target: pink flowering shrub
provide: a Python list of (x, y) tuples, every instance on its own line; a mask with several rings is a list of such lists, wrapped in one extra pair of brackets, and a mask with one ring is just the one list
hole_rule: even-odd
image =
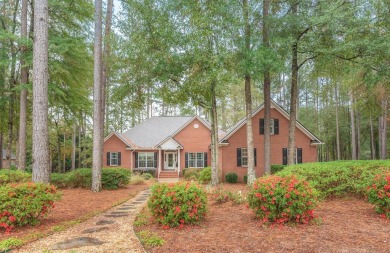
[(54, 208), (54, 202), (60, 198), (60, 195), (54, 186), (45, 184), (36, 184), (29, 182), (31, 183), (14, 184), (10, 184), (0, 187), (0, 230), (3, 229), (8, 234), (15, 226), (34, 225), (39, 223), (39, 219), (47, 215), (50, 209)]
[(388, 173), (384, 173), (376, 175), (374, 182), (370, 187), (368, 187), (367, 193), (369, 202), (375, 205), (375, 209), (377, 213), (381, 214), (382, 217), (390, 219), (390, 172), (386, 172)]
[(249, 206), (255, 213), (256, 217), (260, 219), (264, 222), (283, 224), (288, 222), (301, 223), (307, 223), (314, 218), (313, 210), (317, 204), (317, 194), (309, 185), (306, 181), (299, 179), (293, 175), (282, 177), (274, 175), (257, 179), (254, 183), (248, 195), (248, 200)]
[(202, 186), (195, 183), (185, 182), (178, 182), (180, 183), (162, 184), (157, 184), (151, 187), (151, 196), (148, 202), (148, 206), (154, 219), (165, 227), (174, 227), (178, 226), (182, 227), (186, 224), (196, 224), (201, 222), (205, 217), (207, 210), (207, 198), (206, 193)]

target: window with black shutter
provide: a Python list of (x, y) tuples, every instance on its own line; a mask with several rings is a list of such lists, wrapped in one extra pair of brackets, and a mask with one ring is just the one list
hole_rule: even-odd
[(242, 165), (241, 149), (242, 148), (237, 148), (237, 167), (241, 167)]
[[(271, 118), (270, 121), (270, 131), (271, 135), (278, 135), (279, 133), (279, 120), (275, 118)], [(259, 123), (259, 129), (260, 135), (264, 135), (264, 122), (265, 122), (264, 118), (260, 118)]]
[(106, 160), (107, 166), (110, 166), (110, 152), (107, 152), (107, 156), (106, 159), (107, 161)]

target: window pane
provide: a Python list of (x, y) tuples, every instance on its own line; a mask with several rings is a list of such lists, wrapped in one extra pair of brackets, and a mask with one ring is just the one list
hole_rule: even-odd
[(241, 148), (241, 165), (243, 166), (247, 166), (248, 164), (248, 152), (247, 148)]
[(118, 153), (116, 152), (111, 152), (110, 155), (110, 165), (114, 165), (112, 166), (118, 165)]
[(274, 119), (270, 119), (270, 134), (273, 135), (274, 133)]

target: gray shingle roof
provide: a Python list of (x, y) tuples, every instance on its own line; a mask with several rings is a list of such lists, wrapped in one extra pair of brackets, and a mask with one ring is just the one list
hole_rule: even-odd
[(186, 117), (162, 117), (153, 117), (145, 121), (131, 129), (122, 134), (129, 139), (134, 144), (138, 147), (142, 147), (147, 148), (154, 147), (173, 134), (192, 119), (195, 118), (190, 116)]

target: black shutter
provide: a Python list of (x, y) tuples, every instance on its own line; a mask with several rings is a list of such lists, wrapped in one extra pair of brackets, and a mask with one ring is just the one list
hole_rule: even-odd
[(264, 135), (264, 118), (260, 118), (259, 123), (259, 129), (260, 135)]
[(237, 167), (241, 167), (242, 165), (241, 149), (242, 148), (237, 148)]
[(134, 168), (138, 168), (138, 152), (136, 152), (134, 153), (135, 157), (135, 164)]
[(205, 152), (204, 155), (204, 167), (207, 167), (207, 152)]
[(156, 151), (154, 154), (154, 168), (157, 168), (157, 162), (158, 154)]
[(283, 148), (282, 150), (283, 156), (283, 165), (287, 165), (287, 148)]
[(107, 152), (107, 166), (110, 166), (110, 152)]
[(254, 165), (256, 168), (257, 164), (257, 152), (255, 151), (257, 151), (255, 147), (254, 149)]
[(274, 119), (274, 135), (278, 135), (279, 133), (279, 120), (278, 119)]
[(185, 168), (188, 168), (188, 152), (186, 152), (185, 155)]
[(121, 164), (121, 152), (118, 152), (118, 166), (122, 165)]
[(302, 148), (297, 148), (297, 162), (298, 164), (302, 163), (302, 159), (303, 161), (302, 156)]

